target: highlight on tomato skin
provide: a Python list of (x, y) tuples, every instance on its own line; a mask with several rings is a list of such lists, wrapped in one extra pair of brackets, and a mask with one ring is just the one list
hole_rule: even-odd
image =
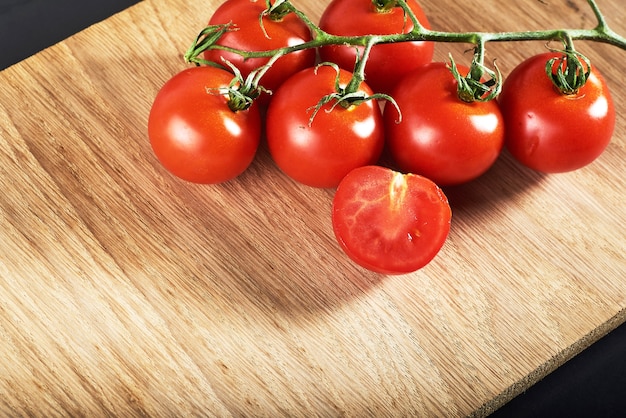
[(403, 174), (381, 166), (364, 166), (351, 171), (340, 183), (333, 198), (332, 217), (333, 230), (339, 244), (348, 257), (361, 266), (377, 273), (394, 275), (414, 272), (427, 265), (439, 253), (449, 234), (452, 214), (448, 199), (440, 188), (433, 182), (425, 177), (413, 174)]

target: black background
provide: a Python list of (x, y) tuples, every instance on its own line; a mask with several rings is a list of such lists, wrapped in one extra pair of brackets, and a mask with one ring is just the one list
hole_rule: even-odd
[[(492, 417), (626, 417), (626, 324), (614, 331), (497, 411)], [(5, 68), (97, 22), (138, 2), (137, 0), (0, 0), (0, 69)]]
[(0, 69), (8, 66), (38, 52), (38, 51), (63, 39), (98, 21), (102, 20), (138, 2), (138, 0), (5, 0), (0, 0)]

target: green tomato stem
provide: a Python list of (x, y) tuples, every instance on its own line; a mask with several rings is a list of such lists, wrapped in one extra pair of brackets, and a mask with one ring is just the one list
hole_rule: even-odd
[[(325, 32), (304, 13), (293, 5), (290, 0), (268, 0), (268, 11), (280, 8), (281, 13), (294, 13), (309, 29), (312, 35), (312, 40), (299, 44), (271, 50), (259, 51), (247, 51), (217, 44), (219, 37), (228, 30), (234, 30), (233, 25), (217, 25), (206, 28), (200, 33), (185, 55), (185, 61), (198, 65), (205, 64), (216, 65), (200, 58), (201, 53), (209, 49), (218, 49), (237, 54), (246, 59), (268, 57), (274, 57), (271, 62), (275, 61), (277, 57), (302, 50), (318, 48), (331, 45), (343, 45), (363, 48), (361, 54), (355, 63), (354, 79), (344, 92), (348, 94), (354, 93), (365, 77), (364, 70), (367, 59), (372, 47), (378, 44), (418, 41), (426, 41), (444, 43), (463, 43), (475, 45), (475, 56), (473, 62), (473, 69), (479, 72), (485, 69), (484, 60), (486, 44), (492, 42), (552, 41), (557, 40), (564, 42), (567, 49), (573, 50), (573, 41), (582, 40), (604, 43), (626, 50), (626, 38), (613, 31), (606, 21), (595, 0), (587, 0), (597, 20), (597, 25), (591, 29), (557, 29), (534, 31), (490, 32), (453, 32), (432, 30), (424, 27), (404, 0), (387, 1), (383, 0), (373, 0), (374, 5), (394, 5), (401, 8), (413, 25), (413, 29), (407, 33), (384, 35), (340, 36)], [(258, 73), (253, 82), (258, 82), (265, 69)], [(471, 77), (477, 82), (481, 74), (475, 73)]]
[(424, 28), (419, 22), (404, 0), (397, 0), (398, 6), (403, 8), (414, 25), (413, 30), (407, 33), (384, 35), (340, 36), (330, 34), (322, 30), (288, 0), (284, 0), (280, 5), (288, 8), (300, 18), (311, 30), (313, 37), (311, 41), (283, 48), (261, 51), (248, 51), (231, 48), (215, 44), (215, 37), (211, 36), (212, 44), (204, 48), (221, 49), (238, 54), (245, 58), (269, 57), (278, 53), (282, 55), (302, 50), (332, 45), (365, 46), (369, 44), (406, 42), (417, 41), (427, 41), (447, 43), (465, 43), (477, 45), (483, 45), (489, 42), (498, 42), (545, 41), (569, 39), (573, 40), (586, 40), (610, 44), (626, 51), (626, 38), (614, 32), (608, 25), (594, 0), (587, 0), (598, 20), (597, 26), (592, 29), (558, 29), (535, 31), (503, 32), (453, 32), (432, 30)]

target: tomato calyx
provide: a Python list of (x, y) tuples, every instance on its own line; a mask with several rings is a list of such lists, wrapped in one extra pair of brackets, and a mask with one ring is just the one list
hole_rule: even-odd
[(316, 116), (322, 108), (327, 104), (334, 102), (326, 111), (331, 112), (338, 106), (347, 109), (361, 104), (370, 100), (385, 100), (389, 102), (397, 109), (401, 116), (400, 110), (395, 100), (389, 95), (382, 93), (376, 93), (368, 95), (358, 89), (364, 80), (360, 74), (355, 72), (351, 80), (345, 87), (340, 84), (340, 69), (337, 64), (329, 62), (321, 62), (315, 68), (316, 73), (321, 66), (329, 66), (334, 69), (336, 73), (334, 91), (322, 97), (315, 106), (311, 108), (313, 111), (309, 120), (309, 126), (311, 126)]
[(250, 85), (249, 78), (242, 81), (240, 74), (234, 77), (227, 88), (220, 89), (220, 93), (227, 95), (228, 99), (227, 103), (230, 110), (234, 112), (242, 111), (248, 109), (253, 103), (256, 98), (260, 95), (260, 91), (258, 88), (254, 88)]
[(373, 9), (378, 13), (387, 13), (389, 12), (396, 7), (398, 7), (398, 3), (397, 0), (372, 0)]
[(468, 103), (477, 102), (486, 102), (495, 99), (500, 93), (502, 86), (502, 76), (497, 66), (494, 61), (495, 71), (485, 66), (482, 62), (482, 54), (476, 53), (472, 61), (468, 74), (465, 76), (461, 75), (451, 54), (450, 55), (450, 64), (447, 65), (457, 82), (457, 92), (459, 99)]
[(218, 89), (218, 94), (222, 94), (228, 96), (228, 108), (234, 112), (242, 111), (248, 109), (262, 93), (266, 93), (271, 94), (271, 92), (259, 84), (259, 80), (267, 70), (278, 57), (276, 56), (265, 65), (250, 73), (249, 76), (244, 78), (240, 71), (235, 65), (224, 59), (222, 59), (226, 66), (233, 72), (234, 76), (228, 86), (223, 88)]
[(552, 58), (546, 62), (546, 73), (558, 91), (565, 95), (575, 95), (586, 84), (591, 72), (591, 64), (589, 59), (582, 54), (574, 50), (570, 43), (563, 51), (552, 50), (561, 54), (560, 56)]
[(271, 0), (266, 0), (267, 9), (260, 14), (259, 18), (259, 22), (262, 28), (263, 26), (263, 18), (267, 17), (273, 21), (280, 21), (288, 14), (293, 12), (293, 8), (290, 3), (286, 0), (273, 0), (273, 4)]

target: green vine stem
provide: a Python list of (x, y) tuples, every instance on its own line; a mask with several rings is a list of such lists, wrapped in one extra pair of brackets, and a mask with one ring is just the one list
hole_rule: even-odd
[[(485, 69), (484, 62), (485, 45), (490, 42), (551, 41), (560, 41), (568, 45), (574, 41), (583, 40), (604, 43), (626, 50), (626, 38), (613, 31), (607, 23), (595, 0), (587, 0), (597, 20), (597, 25), (591, 29), (557, 29), (534, 31), (502, 32), (451, 32), (426, 29), (419, 21), (404, 0), (394, 0), (395, 7), (401, 7), (413, 25), (413, 29), (406, 33), (385, 35), (343, 36), (329, 34), (318, 27), (305, 13), (298, 9), (288, 0), (275, 0), (267, 10), (280, 7), (281, 13), (294, 13), (308, 26), (312, 34), (312, 40), (307, 42), (287, 47), (262, 51), (247, 51), (217, 44), (219, 37), (226, 31), (234, 29), (231, 24), (213, 26), (205, 28), (196, 39), (185, 55), (185, 60), (190, 63), (215, 65), (200, 58), (201, 54), (208, 49), (218, 49), (237, 54), (247, 59), (254, 58), (280, 56), (302, 50), (322, 47), (329, 45), (344, 45), (364, 48), (364, 52), (355, 63), (354, 80), (346, 93), (353, 93), (363, 80), (363, 68), (368, 57), (368, 51), (376, 44), (418, 41), (428, 41), (446, 43), (462, 43), (475, 45), (475, 56), (473, 63), (479, 69)], [(382, 0), (373, 0), (375, 5), (380, 4)], [(389, 7), (389, 1), (385, 1), (385, 7)]]

